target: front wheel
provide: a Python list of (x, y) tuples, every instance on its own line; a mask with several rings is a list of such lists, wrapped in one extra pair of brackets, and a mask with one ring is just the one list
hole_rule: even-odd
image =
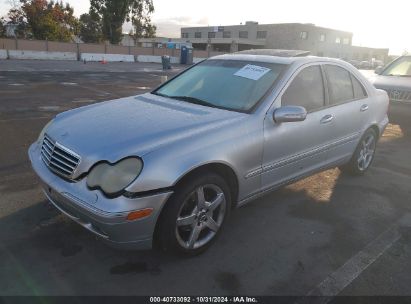
[(206, 173), (180, 185), (167, 203), (160, 218), (158, 233), (158, 237), (161, 243), (163, 249), (185, 254), (190, 255), (196, 255), (206, 250), (213, 242), (220, 232), (225, 221), (230, 211), (231, 199), (229, 189), (226, 182), (218, 175), (210, 173)]
[(374, 158), (376, 147), (377, 140), (377, 136), (376, 132), (372, 129), (368, 129), (364, 134), (359, 143), (349, 163), (341, 168), (346, 171), (353, 175), (363, 175), (369, 168)]

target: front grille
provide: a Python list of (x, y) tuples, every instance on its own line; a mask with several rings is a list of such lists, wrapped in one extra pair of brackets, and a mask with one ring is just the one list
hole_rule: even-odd
[(391, 101), (404, 102), (411, 102), (411, 91), (405, 91), (393, 89), (389, 91), (389, 96)]
[(41, 155), (42, 159), (49, 168), (51, 170), (57, 174), (67, 178), (71, 178), (80, 161), (80, 156), (59, 144), (50, 139), (47, 135), (45, 135), (43, 141), (41, 149)]

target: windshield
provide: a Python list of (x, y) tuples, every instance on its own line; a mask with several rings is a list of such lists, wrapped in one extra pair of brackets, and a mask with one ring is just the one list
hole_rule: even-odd
[(206, 60), (183, 73), (161, 87), (154, 92), (154, 94), (168, 97), (213, 107), (246, 112), (252, 109), (266, 93), (278, 77), (285, 65), (272, 63), (231, 60)]
[(383, 75), (388, 76), (404, 76), (411, 77), (411, 57), (402, 57), (391, 64), (383, 73)]

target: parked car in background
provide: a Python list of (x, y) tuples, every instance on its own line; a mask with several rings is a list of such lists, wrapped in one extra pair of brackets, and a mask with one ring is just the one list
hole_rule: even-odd
[(361, 61), (359, 65), (359, 69), (372, 69), (372, 64), (368, 61)]
[(347, 61), (355, 67), (358, 68), (360, 68), (360, 61), (356, 60), (349, 60), (351, 61)]
[(373, 60), (372, 63), (372, 68), (375, 69), (379, 67), (384, 67), (385, 64), (384, 63), (382, 60)]
[[(380, 67), (375, 70), (376, 75), (370, 79), (376, 88), (385, 90), (388, 94), (390, 99), (390, 108), (389, 115), (392, 122), (403, 125), (411, 119), (411, 55), (403, 56), (396, 59), (385, 67)], [(408, 131), (407, 128), (404, 128), (403, 132)]]
[(388, 123), (387, 113), (388, 97), (385, 92), (374, 88), (357, 69), (344, 61), (317, 57), (279, 57), (256, 53), (223, 55), (208, 59), (186, 70), (150, 93), (87, 106), (59, 114), (45, 126), (38, 139), (29, 149), (29, 156), (34, 170), (40, 178), (45, 194), (54, 206), (67, 216), (111, 245), (122, 248), (146, 249), (157, 243), (164, 249), (186, 254), (198, 254), (210, 246), (222, 229), (232, 208), (241, 206), (278, 187), (327, 168), (339, 166), (355, 175), (363, 175), (373, 162), (377, 141)]

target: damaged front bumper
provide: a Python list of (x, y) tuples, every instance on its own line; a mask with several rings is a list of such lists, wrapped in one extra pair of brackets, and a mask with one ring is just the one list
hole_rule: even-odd
[[(88, 190), (85, 179), (75, 182), (70, 182), (61, 178), (50, 171), (40, 157), (40, 147), (35, 143), (29, 148), (29, 155), (32, 166), (34, 170), (40, 179), (44, 194), (53, 205), (65, 215), (91, 232), (113, 247), (124, 249), (150, 249), (152, 246), (154, 232), (158, 217), (164, 205), (172, 193), (170, 190), (135, 198), (128, 198), (121, 196), (114, 198), (107, 198), (100, 190)], [(149, 216), (137, 220), (131, 221), (127, 220), (128, 213), (149, 208), (154, 210)]]

